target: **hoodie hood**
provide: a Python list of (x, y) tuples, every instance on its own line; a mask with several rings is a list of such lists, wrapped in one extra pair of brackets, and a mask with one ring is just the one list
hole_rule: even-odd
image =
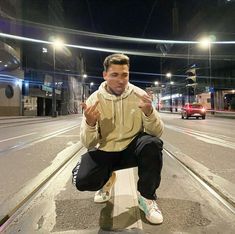
[(113, 100), (117, 100), (124, 99), (130, 95), (134, 88), (134, 86), (132, 84), (128, 83), (123, 93), (119, 96), (113, 95), (115, 94), (110, 94), (107, 90), (106, 88), (107, 84), (107, 82), (105, 81), (103, 82), (102, 82), (98, 90), (99, 92), (105, 99), (115, 101)]
[(112, 122), (113, 126), (115, 124), (116, 114), (117, 114), (115, 110), (116, 109), (115, 104), (118, 101), (120, 101), (120, 111), (117, 113), (120, 115), (121, 123), (122, 127), (123, 125), (124, 117), (123, 104), (123, 100), (133, 93), (138, 95), (141, 96), (145, 94), (146, 94), (146, 92), (139, 88), (133, 85), (128, 82), (128, 83), (123, 93), (119, 96), (114, 95), (109, 93), (106, 88), (107, 84), (107, 82), (105, 81), (100, 84), (98, 91), (99, 92), (98, 96), (101, 95), (102, 95), (105, 100), (110, 101), (112, 102), (111, 107), (112, 114), (113, 118), (112, 117)]
[(138, 87), (128, 83), (125, 90), (122, 95), (118, 96), (108, 93), (106, 89), (107, 84), (105, 80), (100, 86), (98, 90), (93, 93), (87, 100), (86, 102), (88, 106), (94, 105), (98, 101), (97, 109), (100, 113), (100, 117), (95, 126), (89, 126), (86, 122), (85, 116), (83, 117), (80, 134), (82, 143), (89, 149), (97, 147), (101, 150), (109, 152), (119, 152), (125, 149), (129, 144), (139, 133), (144, 131), (149, 134), (155, 136), (160, 136), (163, 129), (163, 125), (155, 109), (149, 117), (145, 116), (139, 107), (139, 103), (142, 96), (146, 94), (146, 92)]

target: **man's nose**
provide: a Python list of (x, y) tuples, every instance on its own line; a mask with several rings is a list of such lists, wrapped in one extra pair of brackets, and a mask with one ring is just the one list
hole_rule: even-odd
[(123, 84), (124, 83), (124, 79), (121, 77), (118, 78), (118, 83), (121, 84)]

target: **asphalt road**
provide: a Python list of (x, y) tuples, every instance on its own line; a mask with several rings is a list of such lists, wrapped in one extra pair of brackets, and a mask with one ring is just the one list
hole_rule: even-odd
[[(142, 220), (143, 230), (129, 229), (127, 227), (134, 222), (132, 214), (134, 210), (138, 210), (138, 207), (127, 207), (127, 210), (118, 216), (113, 216), (113, 212), (115, 204), (113, 198), (106, 204), (94, 204), (93, 200), (94, 192), (80, 192), (75, 189), (71, 183), (71, 171), (83, 150), (62, 170), (26, 205), (22, 209), (14, 218), (8, 229), (2, 232), (6, 234), (21, 233), (40, 233), (69, 234), (76, 233), (81, 234), (132, 233), (146, 233), (150, 234), (161, 233), (223, 233), (233, 233), (235, 226), (234, 220), (235, 216), (209, 192), (176, 161), (164, 153), (164, 169), (162, 175), (162, 184), (157, 193), (159, 198), (158, 202), (162, 210), (164, 217), (164, 223), (161, 225), (152, 225), (147, 222), (142, 212), (140, 212), (141, 222)], [(119, 223), (119, 230), (112, 230), (116, 219), (124, 221)], [(127, 197), (127, 199), (132, 199), (132, 197)]]
[(16, 202), (21, 199), (35, 187), (52, 171), (70, 154), (77, 151), (79, 138), (80, 116), (68, 116), (67, 118), (47, 119), (43, 118), (33, 119), (20, 119), (17, 123), (17, 119), (12, 119), (1, 121), (0, 128), (0, 174), (1, 178), (0, 183), (0, 217), (6, 212), (8, 204)]
[[(160, 205), (164, 215), (164, 223), (159, 226), (149, 225), (141, 212), (144, 233), (233, 233), (235, 216), (219, 201), (173, 159), (166, 153), (168, 151), (199, 175), (202, 179), (206, 181), (231, 203), (235, 201), (235, 181), (234, 177), (235, 167), (235, 131), (234, 119), (210, 118), (203, 120), (182, 120), (179, 115), (161, 114), (165, 124), (165, 130), (163, 137), (165, 144), (163, 177), (161, 185), (158, 191)], [(68, 118), (62, 118), (51, 121), (45, 120), (27, 124), (27, 122), (0, 124), (0, 167), (1, 175), (0, 186), (0, 207), (16, 194), (32, 183), (32, 180), (52, 165), (61, 162), (59, 159), (64, 157), (69, 152), (61, 153), (65, 150), (77, 145), (79, 138), (79, 125), (81, 120), (79, 116), (75, 116)], [(56, 233), (112, 233), (102, 229), (112, 229), (112, 224), (116, 217), (112, 217), (113, 200), (106, 205), (93, 205), (93, 193), (80, 193), (71, 186), (71, 170), (80, 154), (51, 182), (44, 187), (41, 192), (16, 215), (13, 223), (6, 233), (48, 233), (52, 231)], [(125, 233), (139, 233), (139, 231), (127, 229), (120, 224)], [(128, 219), (128, 213), (122, 215)]]
[(222, 194), (225, 195), (225, 198), (235, 205), (235, 143), (235, 119), (215, 118), (208, 118), (204, 120), (191, 119), (187, 120), (182, 120), (179, 115), (162, 114), (165, 125), (165, 130), (162, 138), (165, 143), (165, 147), (187, 166), (195, 171), (200, 176)]

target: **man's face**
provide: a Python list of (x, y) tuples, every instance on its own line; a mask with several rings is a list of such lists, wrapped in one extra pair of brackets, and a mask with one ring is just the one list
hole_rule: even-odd
[(115, 95), (120, 96), (124, 91), (127, 84), (129, 80), (129, 69), (128, 65), (121, 65), (113, 64), (109, 66), (108, 70), (103, 72), (103, 76), (104, 78), (107, 82), (107, 88), (109, 92)]

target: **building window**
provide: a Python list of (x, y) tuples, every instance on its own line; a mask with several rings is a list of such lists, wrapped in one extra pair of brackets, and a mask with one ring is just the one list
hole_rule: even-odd
[(5, 93), (6, 97), (10, 99), (11, 98), (14, 96), (14, 90), (12, 86), (11, 85), (7, 85), (7, 87), (5, 89)]

